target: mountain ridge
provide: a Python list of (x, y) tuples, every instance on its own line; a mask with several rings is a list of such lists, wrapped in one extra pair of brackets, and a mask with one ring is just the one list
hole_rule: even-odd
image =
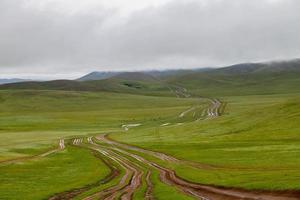
[(144, 71), (138, 72), (113, 72), (116, 74), (106, 74), (110, 77), (99, 80), (59, 80), (39, 82), (33, 81), (21, 83), (15, 83), (0, 85), (0, 89), (25, 89), (54, 90), (99, 91), (126, 93), (158, 95), (171, 95), (172, 86), (180, 87), (188, 89), (193, 96), (205, 96), (251, 94), (257, 93), (262, 94), (275, 93), (280, 91), (285, 93), (292, 92), (300, 92), (300, 59), (295, 59), (288, 61), (276, 61), (260, 63), (242, 63), (221, 68), (212, 69), (201, 71), (202, 70), (181, 71), (177, 73), (173, 72), (161, 77), (153, 75)]

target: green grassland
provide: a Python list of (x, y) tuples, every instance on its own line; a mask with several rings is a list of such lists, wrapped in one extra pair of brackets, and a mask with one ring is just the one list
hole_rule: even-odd
[(223, 72), (214, 72), (198, 73), (193, 73), (185, 75), (179, 76), (172, 78), (167, 81), (172, 84), (177, 84), (182, 86), (188, 88), (193, 95), (200, 95), (208, 97), (236, 96), (253, 95), (262, 94), (260, 95), (275, 94), (285, 94), (298, 92), (299, 94), (300, 90), (299, 86), (300, 84), (300, 71), (293, 72), (277, 73), (274, 72), (270, 73), (259, 72), (261, 73), (245, 74), (227, 74)]
[(126, 93), (129, 94), (139, 94), (151, 96), (171, 96), (173, 95), (169, 88), (159, 80), (154, 79), (154, 81), (150, 75), (150, 79), (141, 80), (137, 77), (138, 80), (131, 80), (124, 77), (116, 78), (118, 77), (113, 77), (108, 79), (102, 80), (79, 81), (71, 80), (58, 80), (42, 82), (29, 82), (15, 83), (4, 85), (0, 85), (1, 90), (36, 90), (53, 90), (76, 91), (104, 92)]
[[(0, 91), (0, 122), (1, 126), (0, 135), (0, 172), (1, 176), (0, 199), (42, 199), (57, 193), (80, 187), (99, 180), (108, 174), (109, 168), (87, 151), (70, 147), (62, 152), (52, 154), (46, 157), (31, 158), (30, 156), (43, 153), (50, 149), (57, 148), (59, 138), (70, 138), (113, 131), (123, 132), (121, 124), (142, 123), (141, 127), (151, 127), (165, 121), (177, 121), (178, 114), (194, 105), (206, 106), (209, 101), (196, 99), (185, 99), (166, 97), (156, 97), (100, 92), (102, 93), (88, 92), (32, 90)], [(24, 160), (6, 163), (5, 161), (20, 158), (25, 158)], [(162, 191), (175, 190), (164, 186)], [(192, 118), (187, 116), (184, 120)]]
[(300, 164), (300, 129), (299, 125), (300, 119), (300, 94), (291, 94), (289, 95), (240, 96), (223, 98), (228, 103), (224, 115), (217, 119), (205, 120), (198, 122), (189, 122), (179, 126), (139, 128), (131, 130), (127, 133), (111, 134), (111, 137), (117, 140), (154, 150), (167, 153), (181, 159), (194, 161), (214, 167), (214, 169), (204, 168), (201, 170), (197, 170), (183, 166), (172, 166), (176, 169), (178, 174), (190, 180), (203, 183), (231, 187), (240, 187), (250, 189), (275, 189), (279, 190), (294, 189), (300, 190), (299, 178), (300, 180), (300, 171), (298, 167)]
[(53, 195), (56, 193), (62, 192), (76, 188), (79, 188), (83, 186), (100, 180), (106, 176), (109, 172), (109, 169), (100, 160), (95, 158), (88, 150), (84, 150), (72, 147), (69, 147), (63, 151), (45, 157), (22, 162), (19, 162), (7, 164), (0, 164), (0, 177), (1, 181), (0, 188), (0, 199), (44, 199)]
[[(298, 78), (292, 74), (284, 76), (280, 79), (275, 77), (264, 85), (264, 79), (256, 74), (256, 78), (250, 77), (247, 82), (230, 76), (231, 80), (209, 77), (209, 81), (202, 78), (193, 78), (187, 75), (169, 81), (185, 87), (195, 96), (207, 96), (218, 97), (221, 101), (226, 103), (225, 112), (219, 117), (208, 119), (200, 117), (209, 105), (209, 100), (205, 98), (175, 98), (172, 92), (154, 83), (132, 82), (130, 87), (142, 87), (145, 92), (134, 92), (137, 88), (127, 90), (117, 87), (114, 93), (110, 92), (50, 90), (39, 90), (44, 88), (29, 90), (0, 90), (0, 97), (0, 180), (0, 199), (18, 199), (21, 195), (23, 199), (43, 199), (57, 193), (80, 187), (104, 178), (109, 172), (109, 168), (87, 150), (69, 146), (64, 150), (47, 156), (6, 164), (6, 160), (36, 155), (56, 147), (60, 138), (72, 138), (103, 133), (110, 133), (110, 137), (118, 141), (169, 154), (177, 158), (197, 162), (209, 167), (198, 169), (185, 165), (161, 163), (176, 170), (177, 174), (188, 180), (205, 184), (230, 187), (240, 187), (245, 189), (288, 190), (300, 190), (300, 125), (300, 95), (297, 91)], [(174, 189), (159, 182), (157, 172), (153, 178), (155, 196), (159, 199), (168, 199), (169, 195), (182, 199)], [(125, 131), (120, 127), (124, 124), (138, 124), (142, 124)], [(140, 199), (145, 189), (144, 185), (136, 194), (136, 199)], [(104, 185), (85, 192), (90, 194), (98, 189), (103, 189)], [(190, 109), (194, 109), (180, 118), (180, 113)], [(256, 83), (251, 82), (256, 79)]]
[(49, 143), (54, 144), (59, 138), (77, 135), (82, 135), (107, 131), (120, 130), (122, 124), (141, 123), (145, 126), (150, 126), (157, 123), (161, 120), (170, 120), (179, 113), (193, 105), (201, 103), (206, 104), (206, 100), (200, 101), (197, 99), (184, 99), (165, 97), (164, 98), (123, 94), (109, 93), (76, 92), (66, 91), (0, 91), (0, 97), (1, 101), (0, 106), (0, 134), (2, 139), (0, 142), (0, 148), (2, 152), (0, 158), (7, 157), (19, 156), (21, 150), (13, 150), (30, 148), (34, 152), (36, 148), (42, 149)]

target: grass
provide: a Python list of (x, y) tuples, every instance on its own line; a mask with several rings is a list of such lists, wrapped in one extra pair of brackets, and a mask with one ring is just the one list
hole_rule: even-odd
[(53, 154), (47, 157), (25, 162), (20, 162), (13, 164), (0, 164), (0, 176), (1, 182), (0, 189), (1, 199), (43, 199), (57, 193), (76, 188), (80, 188), (82, 186), (99, 180), (105, 177), (109, 172), (105, 165), (101, 161), (90, 154), (89, 150), (84, 150), (72, 147), (69, 147), (62, 152)]
[[(76, 131), (80, 129), (82, 131), (93, 130), (97, 130), (105, 128), (118, 127), (124, 123), (140, 121), (154, 121), (162, 117), (174, 116), (174, 112), (179, 112), (189, 106), (196, 103), (198, 99), (183, 99), (151, 97), (133, 95), (106, 93), (74, 92), (56, 91), (1, 91), (0, 94), (2, 101), (0, 105), (0, 123), (2, 132), (13, 131), (43, 131), (56, 130), (63, 131), (67, 130)], [(157, 116), (157, 110), (163, 111)]]
[(299, 86), (300, 84), (300, 74), (299, 70), (294, 72), (272, 72), (250, 73), (243, 74), (227, 73), (223, 71), (216, 72), (216, 71), (200, 73), (192, 73), (185, 75), (175, 77), (167, 81), (171, 84), (175, 84), (180, 85), (189, 89), (190, 93), (194, 95), (199, 95), (207, 97), (241, 96), (250, 95), (255, 95), (286, 94), (298, 92), (299, 94), (300, 90)]
[[(185, 165), (170, 165), (166, 163), (160, 163), (176, 170), (177, 174), (189, 180), (201, 183), (229, 187), (239, 187), (249, 189), (284, 190), (300, 190), (300, 171), (299, 167), (300, 163), (300, 113), (300, 94), (295, 93), (287, 94), (227, 96), (219, 98), (227, 103), (225, 112), (221, 117), (197, 121), (203, 111), (208, 104), (208, 100), (193, 98), (185, 99), (170, 97), (157, 97), (126, 94), (64, 91), (30, 90), (0, 91), (0, 161), (38, 154), (56, 146), (59, 138), (70, 138), (112, 132), (111, 137), (120, 141), (169, 154), (178, 158), (197, 162), (213, 166), (213, 169), (209, 168), (196, 169)], [(0, 166), (0, 177), (3, 182), (0, 187), (0, 198), (9, 199), (37, 199), (46, 198), (55, 193), (86, 185), (100, 179), (106, 175), (109, 170), (105, 165), (86, 150), (69, 147), (66, 151), (43, 158), (26, 162)], [(154, 196), (160, 199), (185, 199), (175, 189), (159, 182), (158, 175), (154, 170), (151, 178), (154, 184)], [(128, 132), (121, 129), (122, 124), (135, 124), (141, 122), (141, 126), (130, 128)], [(92, 189), (81, 196), (92, 193), (96, 190), (108, 187), (112, 183)], [(179, 114), (195, 106), (194, 110), (179, 118)], [(136, 195), (137, 200), (144, 194), (144, 185)], [(160, 126), (167, 123), (171, 124), (164, 126)]]
[(198, 99), (178, 99), (167, 97), (164, 98), (122, 94), (106, 93), (76, 92), (58, 91), (0, 91), (1, 100), (0, 107), (0, 135), (2, 139), (0, 142), (0, 160), (4, 160), (20, 156), (32, 155), (30, 152), (21, 152), (15, 149), (42, 149), (56, 144), (59, 138), (64, 137), (68, 137), (112, 130), (120, 130), (122, 124), (127, 124), (141, 122), (145, 126), (150, 126), (157, 123), (161, 120), (165, 120), (172, 118), (183, 110), (198, 102)]
[(159, 181), (159, 176), (158, 172), (154, 171), (152, 175), (151, 180), (153, 182), (154, 186), (153, 191), (155, 198), (160, 199), (175, 199), (190, 200), (194, 198), (192, 198), (184, 195), (177, 191), (176, 189), (164, 184)]
[[(199, 103), (199, 99), (181, 99), (166, 97), (154, 97), (123, 94), (61, 91), (32, 91), (28, 90), (20, 91), (0, 91), (0, 97), (1, 101), (0, 106), (0, 160), (2, 161), (39, 154), (57, 146), (59, 138), (66, 138), (81, 137), (84, 135), (94, 134), (106, 131), (121, 131), (121, 124), (127, 124), (141, 122), (143, 127), (150, 127), (163, 121), (171, 120), (181, 112), (194, 105)], [(14, 199), (23, 197), (25, 199), (36, 199), (45, 198), (50, 195), (76, 187), (84, 186), (107, 172), (108, 168), (101, 163), (87, 152), (83, 152), (70, 148), (67, 152), (54, 155), (48, 158), (44, 158), (40, 160), (26, 162), (22, 164), (1, 165), (1, 179), (8, 184), (1, 185), (0, 197), (6, 199)], [(99, 167), (98, 177), (94, 169)], [(85, 171), (93, 172), (93, 178), (91, 174), (85, 174)], [(26, 189), (29, 184), (30, 188)], [(203, 104), (207, 103), (203, 100)], [(49, 190), (44, 189), (49, 187)]]
[(300, 154), (300, 129), (298, 125), (300, 121), (300, 105), (298, 104), (300, 96), (296, 94), (290, 95), (273, 95), (259, 96), (227, 97), (225, 100), (228, 104), (226, 112), (222, 117), (212, 120), (206, 120), (199, 122), (191, 122), (178, 126), (149, 128), (144, 130), (140, 129), (131, 130), (126, 134), (114, 134), (110, 135), (115, 139), (150, 149), (167, 153), (181, 159), (185, 159), (210, 165), (220, 168), (217, 170), (206, 169), (198, 170), (189, 169), (185, 166), (174, 166), (178, 174), (190, 180), (202, 183), (218, 185), (230, 187), (240, 187), (250, 189), (274, 189), (279, 190), (296, 189), (300, 189), (298, 182), (300, 175), (300, 170), (296, 167), (300, 165), (299, 152)]
[[(144, 172), (142, 185), (138, 190), (136, 193), (134, 193), (133, 199), (144, 199), (145, 192), (146, 190), (145, 177), (147, 173), (147, 170), (151, 171), (152, 175), (151, 173), (150, 179), (153, 185), (153, 197), (156, 199), (181, 199), (185, 200), (194, 199), (190, 197), (183, 194), (180, 191), (169, 185), (167, 185), (161, 182), (159, 172), (154, 168), (144, 163), (139, 162), (138, 163), (136, 159), (131, 157), (126, 154), (118, 152), (119, 151), (113, 151), (116, 153), (129, 160), (133, 163), (135, 163), (135, 166), (142, 170)], [(134, 151), (132, 152), (127, 150), (127, 152), (131, 152), (131, 153), (140, 155), (147, 158), (149, 160), (155, 160), (155, 162), (160, 163), (161, 163), (161, 161), (154, 158), (149, 158), (149, 156)], [(96, 141), (96, 143), (101, 144), (102, 147), (110, 147), (110, 146), (106, 144), (99, 141)]]
[(141, 74), (132, 77), (128, 77), (118, 78), (116, 77), (108, 79), (98, 80), (85, 81), (65, 80), (57, 80), (41, 82), (30, 82), (14, 83), (6, 85), (0, 85), (0, 90), (48, 90), (77, 91), (103, 92), (111, 92), (133, 94), (137, 94), (153, 96), (173, 96), (172, 92), (164, 85), (159, 81), (152, 78), (154, 77), (143, 77), (146, 79), (140, 79)]

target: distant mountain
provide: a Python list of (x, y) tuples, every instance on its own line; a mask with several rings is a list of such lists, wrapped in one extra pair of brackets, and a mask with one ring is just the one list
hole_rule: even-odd
[(186, 74), (194, 72), (207, 71), (212, 70), (212, 68), (200, 68), (196, 69), (187, 69), (157, 70), (142, 71), (132, 72), (126, 72), (122, 71), (112, 72), (104, 72), (98, 71), (92, 72), (76, 80), (81, 81), (99, 80), (108, 79), (114, 77), (125, 79), (144, 79), (141, 77), (146, 77), (144, 76), (149, 75), (156, 78), (164, 78), (170, 76)]
[(194, 91), (194, 95), (213, 96), (239, 95), (262, 94), (285, 93), (296, 92), (300, 92), (300, 59), (293, 59), (295, 60), (284, 61), (280, 61), (257, 63), (244, 63), (216, 69), (204, 72), (199, 72), (175, 76), (166, 81), (170, 84), (177, 84)]
[(181, 75), (187, 74), (195, 72), (201, 72), (213, 70), (213, 68), (199, 68), (195, 69), (183, 69), (165, 70), (158, 70), (146, 71), (145, 73), (153, 76), (159, 78), (163, 78), (161, 79), (167, 78), (172, 76)]
[(153, 76), (144, 72), (124, 72), (122, 73), (121, 73), (112, 77), (112, 78), (124, 80), (131, 81), (144, 81), (149, 82), (158, 81), (156, 80), (158, 79)]
[(81, 91), (89, 90), (85, 84), (78, 81), (66, 80), (54, 80), (52, 81), (32, 81), (13, 83), (0, 85), (0, 89), (24, 89), (43, 90), (76, 90)]
[(105, 79), (110, 78), (122, 72), (100, 72), (94, 71), (96, 72), (92, 72), (76, 80), (81, 81), (97, 80), (101, 80)]
[(105, 92), (112, 92), (134, 94), (153, 95), (166, 96), (170, 96), (170, 90), (165, 85), (158, 81), (154, 81), (154, 79), (150, 79), (147, 74), (143, 78), (134, 76), (138, 73), (130, 74), (126, 73), (118, 77), (114, 77), (106, 79), (100, 80), (81, 81), (71, 80), (63, 80), (45, 81), (41, 82), (35, 81), (19, 83), (12, 83), (8, 84), (0, 85), (0, 90), (14, 89), (21, 90), (55, 90), (78, 91), (82, 91)]
[(14, 83), (21, 82), (25, 82), (30, 80), (24, 79), (13, 78), (11, 79), (0, 79), (0, 85), (3, 84)]
[[(244, 63), (221, 68), (202, 70), (181, 70), (156, 72), (152, 71), (134, 72), (126, 72), (100, 73), (96, 78), (97, 73), (93, 73), (78, 80), (60, 80), (40, 82), (31, 82), (13, 83), (0, 85), (0, 89), (25, 89), (48, 90), (64, 90), (87, 91), (101, 91), (125, 93), (135, 94), (167, 96), (174, 95), (172, 88), (184, 88), (193, 96), (218, 96), (264, 94), (285, 93), (300, 92), (300, 58), (288, 61), (281, 61), (258, 63)], [(102, 80), (93, 80), (100, 78), (102, 75)]]
[(211, 71), (214, 75), (220, 73), (226, 75), (237, 75), (261, 73), (270, 72), (275, 73), (286, 72), (299, 71), (300, 69), (300, 59), (292, 59), (294, 60), (282, 61), (263, 62), (259, 63), (246, 63), (238, 64), (222, 68), (221, 68)]

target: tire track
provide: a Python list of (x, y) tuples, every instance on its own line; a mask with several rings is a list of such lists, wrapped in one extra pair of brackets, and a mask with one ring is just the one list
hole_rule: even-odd
[[(137, 163), (130, 160), (124, 156), (121, 156), (125, 153), (124, 152), (111, 146), (104, 146), (94, 143), (93, 142), (94, 146), (93, 149), (98, 149), (98, 151), (102, 152), (102, 154), (114, 160), (123, 166), (125, 170), (130, 171), (132, 175), (128, 184), (124, 185), (124, 184), (124, 181), (113, 187), (115, 189), (110, 188), (107, 190), (112, 190), (110, 191), (114, 194), (107, 194), (104, 199), (115, 199), (117, 193), (121, 193), (120, 198), (120, 199), (127, 200), (132, 199), (133, 197), (134, 192), (138, 190), (138, 188), (142, 185), (143, 179), (143, 177), (145, 174), (142, 169), (143, 167)], [(150, 179), (151, 173), (151, 171), (147, 170), (147, 174), (146, 175), (145, 180), (147, 187), (144, 197), (150, 200), (154, 199), (152, 193), (153, 189), (153, 185)], [(88, 199), (92, 199), (96, 197), (98, 198), (103, 198), (103, 196), (101, 197), (101, 192), (99, 192), (99, 193), (92, 196), (92, 198), (88, 198)], [(140, 162), (144, 167), (145, 163)], [(123, 179), (123, 180), (128, 179), (128, 177), (124, 178)], [(89, 139), (90, 142), (93, 139)], [(123, 186), (120, 187), (120, 185), (123, 185)], [(125, 154), (127, 153), (126, 151)]]
[(160, 177), (160, 181), (170, 186), (176, 187), (178, 190), (187, 195), (195, 197), (197, 199), (209, 199), (205, 197), (204, 198), (203, 194), (198, 194), (194, 189), (187, 186), (187, 184), (183, 185), (184, 184), (179, 184), (180, 182), (182, 183), (184, 181), (178, 181), (172, 176), (169, 175), (174, 171), (165, 168), (155, 163), (145, 159), (144, 158), (140, 156), (115, 147), (110, 147), (113, 149), (120, 152), (132, 157), (133, 158), (142, 163), (154, 168), (159, 171)]
[(180, 112), (179, 118), (183, 118), (186, 114), (196, 109), (198, 107), (194, 106), (186, 110), (181, 113)]
[(0, 164), (11, 164), (13, 163), (27, 161), (40, 158), (43, 157), (45, 157), (49, 155), (65, 149), (64, 140), (65, 139), (60, 139), (59, 144), (58, 142), (58, 147), (54, 148), (51, 149), (36, 155), (29, 156), (16, 158), (14, 159), (0, 161)]
[[(160, 181), (170, 186), (176, 187), (178, 190), (186, 194), (187, 195), (192, 196), (198, 199), (208, 199), (202, 195), (204, 194), (198, 194), (193, 188), (187, 187), (187, 184), (183, 185), (184, 184), (179, 184), (179, 181), (176, 181), (177, 177), (176, 178), (176, 179), (169, 175), (174, 171), (165, 168), (155, 163), (145, 159), (144, 158), (140, 156), (126, 151), (122, 149), (120, 149), (116, 147), (109, 147), (119, 152), (127, 155), (137, 160), (137, 161), (147, 165), (150, 167), (154, 168), (159, 171), (160, 175)], [(147, 185), (151, 187), (149, 188), (148, 186), (148, 190), (152, 190), (152, 185), (151, 183)], [(182, 183), (184, 181), (180, 179)], [(150, 196), (150, 198), (154, 198), (152, 197)]]
[(73, 139), (73, 143), (71, 144), (75, 145), (79, 145), (83, 142), (83, 138), (76, 138), (78, 139)]
[(151, 176), (152, 172), (150, 170), (148, 171), (147, 172), (146, 177), (146, 181), (147, 187), (145, 195), (145, 200), (154, 200), (153, 193), (153, 185), (151, 180)]
[(93, 153), (95, 157), (102, 160), (105, 165), (110, 169), (110, 173), (105, 177), (97, 182), (86, 185), (80, 188), (73, 189), (69, 191), (67, 191), (60, 193), (54, 195), (47, 199), (52, 200), (66, 200), (74, 198), (79, 195), (91, 189), (107, 183), (119, 176), (120, 172), (109, 160), (105, 159), (102, 158), (97, 151), (92, 150)]
[(119, 155), (108, 149), (102, 150), (103, 147), (100, 149), (94, 147), (94, 149), (96, 149), (105, 156), (117, 163), (125, 170), (125, 174), (117, 185), (115, 185), (107, 189), (93, 195), (84, 199), (88, 200), (96, 198), (99, 198), (109, 200), (117, 198), (117, 194), (120, 194), (120, 198), (123, 200), (127, 200), (132, 199), (134, 193), (142, 184), (142, 177), (144, 173), (134, 164), (125, 158)]
[[(196, 121), (202, 120), (201, 119), (201, 117), (204, 117), (206, 112), (207, 117), (205, 118), (208, 119), (214, 118), (220, 116), (221, 112), (221, 108), (222, 104), (218, 99), (214, 98), (215, 99), (209, 99), (211, 104), (206, 110), (207, 111), (203, 110), (203, 111), (200, 118), (196, 119)], [(190, 94), (186, 88), (180, 86), (174, 85), (169, 85), (168, 88), (175, 94), (177, 98), (189, 98), (193, 96)], [(179, 118), (181, 118), (185, 116), (188, 113), (196, 109), (197, 107), (198, 106), (194, 106), (179, 114)], [(197, 112), (194, 112), (193, 117), (195, 117), (196, 113)], [(175, 91), (171, 88), (174, 87), (175, 89)]]
[[(147, 171), (145, 179), (146, 184), (147, 188), (145, 194), (145, 199), (149, 199), (150, 200), (154, 199), (153, 194), (153, 185), (150, 178), (151, 174), (152, 174), (150, 169), (149, 171), (149, 167), (147, 167)], [(123, 150), (119, 149), (115, 147), (111, 147), (111, 146), (109, 147), (105, 147), (112, 150), (128, 156), (137, 160), (138, 161), (144, 166), (146, 165), (146, 167), (148, 163), (145, 163), (143, 158), (129, 153)], [(142, 167), (140, 165), (134, 162), (133, 162), (135, 165), (140, 167), (141, 169)], [(127, 160), (129, 159), (124, 158)], [(139, 179), (142, 180), (142, 178)], [(116, 154), (119, 155), (121, 154)], [(131, 160), (130, 162), (132, 162)]]
[[(181, 164), (189, 166), (198, 169), (211, 169), (216, 170), (220, 169), (241, 170), (253, 170), (253, 168), (242, 167), (236, 168), (238, 167), (228, 167), (218, 166), (191, 161), (178, 159), (172, 156), (163, 153), (145, 149), (140, 147), (124, 144), (126, 143), (121, 143), (114, 140), (108, 137), (108, 134), (103, 134), (105, 135), (100, 135), (96, 137), (95, 138), (100, 141), (107, 143), (111, 145), (121, 147), (121, 148), (135, 151), (149, 155), (157, 158), (163, 161), (165, 161), (176, 164)], [(279, 170), (282, 168), (276, 168), (274, 169), (267, 169), (269, 170)], [(261, 170), (265, 170), (265, 168), (263, 169), (259, 169)]]
[(211, 99), (210, 102), (211, 102), (211, 106), (207, 109), (207, 114), (208, 118), (212, 118), (217, 117), (220, 115), (219, 110), (219, 109), (221, 106), (221, 102), (217, 99)]
[(172, 186), (176, 188), (183, 193), (184, 193), (187, 195), (195, 197), (197, 199), (208, 199), (207, 197), (203, 196), (203, 192), (202, 194), (198, 194), (196, 190), (193, 188), (187, 186), (189, 185), (185, 184), (181, 184), (185, 181), (179, 179), (180, 181), (176, 180), (179, 178), (169, 175), (173, 173), (176, 173), (171, 170), (165, 168), (155, 163), (145, 159), (144, 158), (140, 156), (126, 151), (122, 149), (119, 149), (115, 147), (110, 147), (113, 149), (120, 152), (132, 157), (133, 158), (142, 163), (154, 168), (159, 171), (160, 177), (160, 181), (170, 186)]
[[(299, 199), (300, 195), (299, 193), (290, 194), (282, 192), (267, 192), (259, 191), (261, 192), (248, 191), (236, 189), (228, 189), (211, 186), (194, 183), (181, 178), (176, 175), (175, 171), (172, 170), (159, 165), (140, 156), (129, 152), (123, 149), (119, 149), (116, 144), (116, 142), (111, 143), (107, 143), (108, 140), (104, 140), (107, 144), (114, 145), (112, 148), (123, 153), (125, 153), (138, 161), (153, 167), (157, 169), (160, 173), (160, 180), (164, 183), (175, 187), (179, 190), (187, 195), (192, 196), (197, 199), (216, 200), (238, 200), (242, 199), (249, 200), (294, 200)], [(120, 146), (124, 147), (124, 145), (120, 143)], [(127, 149), (132, 151), (132, 148)]]
[[(118, 159), (112, 156), (108, 153), (105, 151), (101, 151), (102, 154), (109, 157), (117, 163), (123, 168), (125, 169), (125, 173), (118, 184), (105, 190), (100, 192), (101, 193), (96, 194), (97, 197), (102, 198), (106, 200), (110, 200), (115, 198), (117, 194), (117, 192), (121, 191), (129, 185), (129, 183), (125, 183), (129, 180), (131, 180), (133, 172), (128, 166)], [(95, 197), (94, 195), (93, 198)]]

